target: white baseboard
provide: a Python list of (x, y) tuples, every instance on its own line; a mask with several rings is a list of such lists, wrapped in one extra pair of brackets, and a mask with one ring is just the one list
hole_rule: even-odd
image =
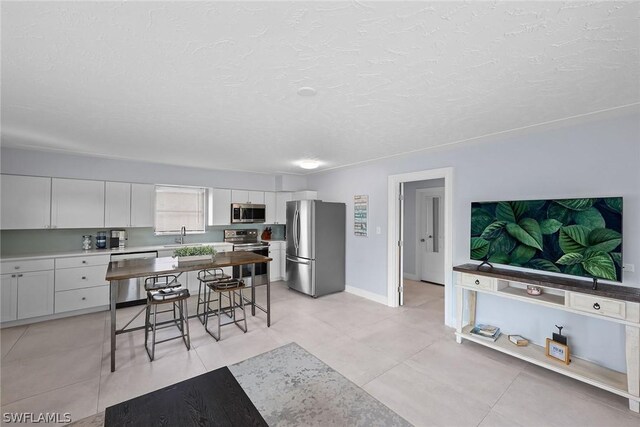
[(383, 295), (376, 294), (365, 290), (347, 285), (345, 288), (345, 291), (350, 293), (370, 300), (384, 305), (388, 304), (387, 296)]
[(406, 279), (416, 281), (420, 281), (419, 277), (417, 275), (408, 273), (404, 273), (403, 276)]

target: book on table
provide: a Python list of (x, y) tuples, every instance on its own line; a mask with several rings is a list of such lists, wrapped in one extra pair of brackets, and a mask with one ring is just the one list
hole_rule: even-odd
[(491, 341), (496, 341), (500, 335), (500, 328), (495, 326), (484, 324), (477, 324), (470, 332), (471, 334), (483, 339)]

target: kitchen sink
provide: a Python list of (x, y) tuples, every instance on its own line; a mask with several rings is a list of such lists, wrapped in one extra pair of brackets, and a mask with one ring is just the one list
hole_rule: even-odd
[(203, 244), (201, 243), (186, 243), (182, 244), (175, 244), (163, 245), (163, 247), (168, 248), (186, 247), (190, 247), (203, 246)]

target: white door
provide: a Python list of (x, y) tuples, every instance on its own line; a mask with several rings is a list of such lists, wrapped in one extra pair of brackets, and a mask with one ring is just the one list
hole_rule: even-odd
[(252, 204), (265, 204), (265, 199), (264, 192), (258, 191), (248, 191), (248, 202)]
[(97, 181), (85, 180), (52, 178), (52, 215), (52, 228), (100, 228), (104, 226), (104, 195), (105, 185), (104, 181)]
[(444, 284), (444, 188), (438, 188), (436, 189), (421, 189), (416, 192), (419, 204), (418, 225), (418, 260), (420, 267), (420, 280), (438, 284)]
[(154, 227), (155, 205), (155, 185), (149, 184), (135, 184), (131, 184), (131, 227)]
[(54, 310), (54, 273), (52, 269), (47, 271), (29, 272), (18, 274), (18, 290), (17, 319), (22, 319), (53, 314)]
[(113, 182), (106, 182), (105, 187), (105, 227), (130, 227), (131, 211), (131, 183)]
[(0, 175), (2, 198), (0, 220), (0, 229), (42, 229), (49, 228), (50, 224), (51, 202), (51, 178), (10, 175)]

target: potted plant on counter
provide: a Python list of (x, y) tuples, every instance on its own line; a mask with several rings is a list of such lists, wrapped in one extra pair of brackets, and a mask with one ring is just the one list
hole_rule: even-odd
[(183, 247), (179, 248), (174, 251), (174, 258), (177, 258), (178, 262), (191, 261), (212, 261), (216, 253), (214, 247), (210, 246), (198, 246), (196, 247)]

